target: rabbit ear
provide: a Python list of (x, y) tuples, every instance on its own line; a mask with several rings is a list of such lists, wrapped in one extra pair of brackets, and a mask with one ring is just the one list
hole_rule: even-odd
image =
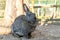
[(26, 12), (30, 11), (29, 10), (26, 4), (23, 4), (23, 10)]

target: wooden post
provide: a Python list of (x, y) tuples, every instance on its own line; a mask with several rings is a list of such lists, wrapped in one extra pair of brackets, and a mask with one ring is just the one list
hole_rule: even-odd
[(10, 19), (14, 19), (16, 16), (16, 9), (15, 4), (16, 0), (6, 0), (6, 5), (5, 9), (4, 20), (5, 26), (10, 26), (12, 22), (11, 23), (12, 20)]
[(4, 19), (5, 26), (9, 26), (13, 23), (11, 22), (14, 21), (14, 19), (18, 16), (23, 15), (23, 7), (22, 3), (23, 5), (23, 0), (6, 0), (6, 4), (5, 15), (4, 14), (5, 20)]
[(16, 0), (16, 4), (17, 12), (17, 16), (24, 15), (23, 8), (23, 0)]
[(32, 12), (34, 12), (34, 7), (33, 9), (34, 4), (34, 0), (32, 0)]

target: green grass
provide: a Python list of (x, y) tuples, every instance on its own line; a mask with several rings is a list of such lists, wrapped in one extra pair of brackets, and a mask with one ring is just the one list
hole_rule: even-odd
[[(40, 0), (41, 5), (42, 4), (55, 4), (55, 0)], [(38, 0), (34, 0), (34, 3), (36, 4), (40, 3), (39, 2)], [(60, 4), (60, 0), (56, 0), (57, 4)], [(32, 0), (30, 0), (30, 3), (32, 3)]]
[(4, 18), (4, 16), (0, 16), (0, 18)]

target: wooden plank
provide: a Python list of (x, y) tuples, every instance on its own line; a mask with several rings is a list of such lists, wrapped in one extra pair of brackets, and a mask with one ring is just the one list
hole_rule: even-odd
[(46, 19), (49, 21), (60, 21), (60, 19)]
[[(46, 19), (44, 20), (51, 21), (60, 21), (60, 19)], [(37, 19), (40, 21), (41, 21), (41, 19)]]
[(51, 7), (60, 7), (60, 5), (51, 5)]

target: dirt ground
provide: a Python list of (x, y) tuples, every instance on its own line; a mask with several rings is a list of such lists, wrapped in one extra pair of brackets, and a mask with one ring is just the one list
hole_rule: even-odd
[[(12, 34), (9, 34), (9, 35), (0, 35), (0, 40), (60, 40), (60, 23), (55, 23), (55, 24), (46, 25), (46, 26), (38, 26), (38, 27), (37, 26), (35, 30), (39, 30), (37, 31), (38, 34), (35, 35), (33, 34), (35, 36), (35, 38), (27, 39), (22, 37), (22, 38), (14, 37), (14, 36), (12, 36)], [(39, 32), (41, 32), (39, 33)], [(39, 35), (37, 36), (37, 35)], [(57, 25), (56, 25), (57, 24)], [(41, 33), (41, 34), (40, 33)], [(39, 34), (40, 34), (40, 35)], [(43, 36), (44, 35), (44, 36)]]

